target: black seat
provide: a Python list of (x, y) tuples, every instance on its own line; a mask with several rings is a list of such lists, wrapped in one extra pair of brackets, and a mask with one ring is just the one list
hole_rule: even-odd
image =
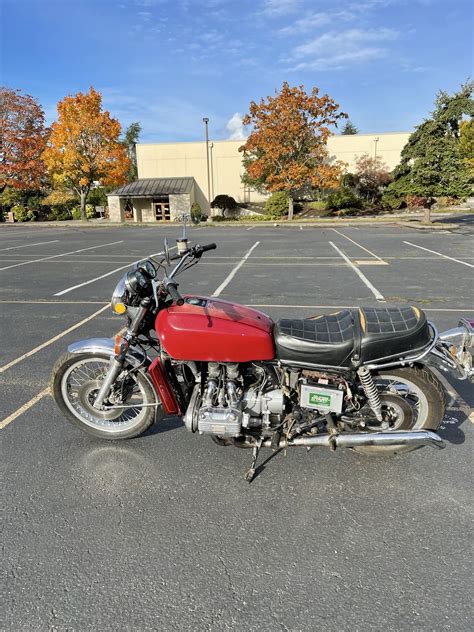
[(415, 307), (400, 308), (361, 308), (357, 310), (342, 310), (333, 314), (319, 316), (309, 319), (282, 319), (275, 326), (274, 332), (277, 356), (280, 360), (332, 366), (349, 367), (354, 356), (360, 352), (360, 362), (366, 362), (388, 357), (405, 355), (409, 352), (420, 350), (427, 346), (432, 338), (424, 312)]

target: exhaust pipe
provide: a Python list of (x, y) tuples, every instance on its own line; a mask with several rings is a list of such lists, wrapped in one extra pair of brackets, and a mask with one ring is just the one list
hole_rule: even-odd
[[(323, 434), (310, 437), (297, 437), (287, 442), (284, 440), (280, 440), (280, 448), (284, 448), (288, 446), (300, 446), (309, 447), (322, 446), (334, 449), (338, 447), (350, 448), (364, 446), (418, 446), (429, 445), (441, 449), (445, 448), (445, 444), (439, 435), (432, 431), (426, 430), (420, 430), (411, 432), (403, 431), (363, 433)], [(266, 447), (272, 447), (271, 440), (267, 440), (262, 444)]]

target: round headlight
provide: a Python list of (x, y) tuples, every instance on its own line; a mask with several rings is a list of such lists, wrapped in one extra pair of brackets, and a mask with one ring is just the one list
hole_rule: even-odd
[(138, 269), (128, 273), (126, 279), (126, 285), (129, 290), (133, 292), (139, 292), (142, 290), (146, 289), (150, 282), (148, 277), (142, 270)]
[(128, 290), (126, 286), (126, 280), (127, 274), (125, 274), (120, 280), (115, 288), (112, 296), (111, 305), (113, 310), (118, 314), (123, 314), (127, 311), (128, 299)]

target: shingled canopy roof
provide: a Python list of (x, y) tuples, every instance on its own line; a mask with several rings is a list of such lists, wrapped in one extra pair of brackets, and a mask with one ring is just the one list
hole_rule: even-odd
[(109, 193), (110, 197), (113, 195), (140, 198), (141, 197), (151, 197), (165, 195), (187, 194), (191, 192), (194, 182), (194, 177), (172, 177), (170, 178), (151, 178), (141, 179), (121, 187)]

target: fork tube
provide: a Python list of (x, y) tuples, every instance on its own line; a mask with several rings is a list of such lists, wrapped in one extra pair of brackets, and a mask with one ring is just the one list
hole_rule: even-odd
[(107, 373), (96, 397), (93, 405), (97, 408), (101, 408), (105, 399), (106, 399), (109, 394), (111, 388), (121, 371), (123, 366), (123, 360), (119, 360), (114, 357), (110, 359), (109, 366)]

